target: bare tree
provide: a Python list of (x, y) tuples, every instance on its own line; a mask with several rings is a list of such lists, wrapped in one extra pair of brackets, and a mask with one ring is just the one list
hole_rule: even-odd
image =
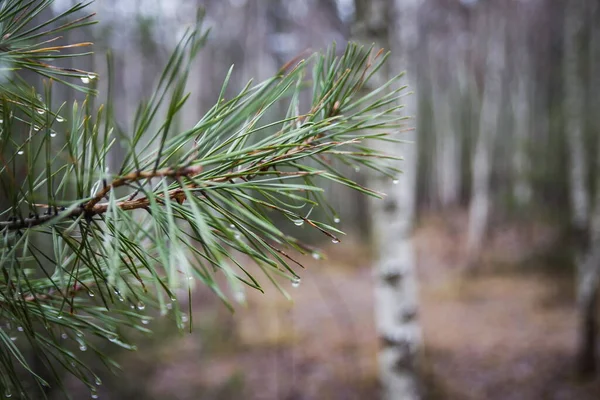
[(441, 59), (445, 59), (460, 69), (459, 61), (455, 60), (456, 56), (452, 55), (453, 51), (449, 51), (446, 42), (441, 40), (429, 41), (429, 59), (431, 78), (431, 93), (436, 141), (436, 169), (438, 186), (437, 191), (440, 205), (444, 208), (451, 206), (455, 206), (459, 198), (461, 181), (461, 167), (460, 162), (461, 148), (460, 133), (457, 129), (457, 114), (453, 107), (452, 98), (457, 95), (458, 85), (454, 81), (448, 68), (439, 68)]
[(502, 73), (505, 62), (505, 21), (493, 13), (482, 13), (478, 23), (478, 30), (485, 32), (488, 41), (483, 41), (484, 46), (487, 45), (483, 91), (478, 133), (472, 164), (472, 196), (469, 211), (469, 219), (467, 243), (467, 263), (470, 269), (474, 266), (480, 253), (487, 229), (491, 199), (490, 186), (490, 180), (492, 169), (492, 155), (495, 138), (497, 133), (502, 99)]
[[(597, 330), (596, 322), (600, 256), (600, 191), (596, 190), (596, 199), (592, 209), (590, 209), (590, 195), (587, 183), (587, 165), (584, 138), (584, 107), (585, 91), (581, 72), (582, 58), (580, 54), (581, 35), (584, 27), (585, 4), (579, 1), (571, 0), (566, 3), (564, 30), (564, 55), (565, 115), (566, 139), (568, 144), (570, 168), (570, 193), (572, 224), (579, 239), (578, 247), (575, 256), (577, 271), (577, 300), (579, 320), (578, 341), (578, 370), (584, 375), (594, 373), (597, 368), (596, 356)], [(592, 62), (597, 62), (597, 54), (592, 53)], [(600, 171), (595, 171), (598, 177)]]

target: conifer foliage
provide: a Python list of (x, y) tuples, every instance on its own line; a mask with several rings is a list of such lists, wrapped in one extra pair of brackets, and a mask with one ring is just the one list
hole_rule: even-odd
[[(342, 234), (334, 225), (335, 213), (326, 203), (319, 181), (330, 180), (373, 197), (380, 195), (343, 175), (339, 166), (363, 166), (391, 179), (396, 179), (395, 157), (370, 146), (376, 141), (395, 141), (405, 119), (400, 113), (400, 97), (406, 92), (397, 77), (375, 88), (367, 83), (387, 59), (387, 54), (351, 44), (340, 54), (333, 45), (328, 51), (290, 61), (273, 77), (261, 83), (249, 82), (236, 96), (226, 98), (231, 69), (214, 104), (192, 128), (180, 130), (178, 120), (188, 95), (186, 84), (190, 64), (198, 56), (209, 32), (202, 29), (201, 18), (187, 30), (167, 63), (151, 97), (140, 104), (131, 126), (121, 129), (113, 119), (110, 97), (110, 76), (99, 76), (92, 71), (61, 67), (63, 59), (85, 56), (91, 43), (66, 43), (60, 33), (93, 23), (93, 4), (78, 4), (46, 21), (39, 21), (53, 0), (4, 0), (0, 5), (0, 388), (7, 397), (37, 398), (47, 385), (61, 385), (61, 377), (70, 372), (96, 393), (97, 374), (78, 357), (80, 351), (92, 352), (111, 369), (117, 365), (101, 350), (111, 345), (133, 350), (137, 347), (126, 338), (133, 331), (151, 332), (146, 325), (151, 308), (174, 320), (180, 330), (192, 329), (191, 312), (180, 308), (182, 295), (191, 297), (196, 283), (209, 287), (231, 308), (230, 299), (243, 303), (245, 289), (263, 290), (265, 281), (285, 292), (285, 280), (297, 286), (302, 267), (293, 254), (321, 253), (288, 234), (301, 224), (337, 244)], [(84, 101), (53, 104), (52, 88), (62, 84), (85, 94)], [(107, 104), (95, 104), (96, 89), (105, 82), (109, 92)], [(44, 84), (37, 87), (23, 77), (38, 73)], [(34, 366), (24, 355), (24, 345), (40, 360)], [(310, 105), (301, 100), (300, 92), (309, 92)], [(226, 277), (227, 286), (218, 285), (218, 276)], [(123, 157), (115, 161), (116, 148)]]

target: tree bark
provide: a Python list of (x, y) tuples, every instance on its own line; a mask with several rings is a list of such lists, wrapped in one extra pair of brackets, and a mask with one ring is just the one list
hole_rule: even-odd
[(485, 69), (485, 79), (483, 91), (481, 111), (479, 122), (479, 129), (472, 165), (472, 195), (469, 210), (469, 220), (467, 238), (467, 263), (468, 269), (473, 269), (476, 265), (480, 255), (488, 224), (490, 201), (490, 182), (492, 166), (493, 146), (497, 131), (502, 99), (502, 73), (505, 63), (505, 31), (504, 22), (491, 12), (486, 14), (486, 19), (481, 20), (487, 28), (487, 53)]
[[(396, 145), (393, 152), (405, 158), (402, 164), (403, 173), (396, 182), (389, 179), (372, 179), (371, 186), (386, 193), (386, 199), (372, 203), (373, 235), (378, 260), (375, 265), (376, 293), (376, 324), (380, 338), (379, 367), (383, 399), (411, 400), (420, 398), (417, 371), (417, 355), (422, 342), (420, 326), (418, 322), (417, 285), (412, 233), (415, 208), (416, 180), (416, 143)], [(409, 58), (417, 43), (418, 32), (417, 15), (420, 0), (356, 0), (356, 16), (355, 35), (367, 44), (375, 42), (378, 46), (391, 47), (393, 56), (384, 74), (391, 75), (389, 68), (408, 68), (408, 85), (415, 81), (410, 69)], [(416, 115), (417, 95), (413, 94), (404, 98), (405, 109), (409, 115)], [(415, 141), (415, 134), (402, 133), (403, 139)]]
[[(437, 46), (433, 46), (430, 42), (429, 51), (429, 57), (431, 88), (431, 94), (433, 110), (436, 148), (437, 195), (442, 209), (456, 205), (459, 199), (461, 180), (461, 165), (460, 161), (461, 147), (460, 137), (456, 129), (457, 111), (453, 109), (454, 101), (459, 95), (460, 89), (454, 90), (457, 85), (453, 83), (449, 72), (444, 68), (437, 68), (441, 60), (454, 61), (455, 56), (444, 50), (448, 44), (444, 41)], [(456, 63), (451, 63), (456, 65), (457, 70), (461, 66)]]
[[(598, 370), (597, 349), (598, 321), (598, 296), (600, 277), (600, 164), (596, 163), (595, 171), (596, 181), (596, 194), (591, 208), (589, 204), (589, 190), (587, 186), (585, 148), (583, 131), (584, 87), (580, 73), (581, 58), (580, 56), (579, 35), (584, 25), (585, 8), (582, 3), (571, 0), (567, 5), (565, 16), (565, 63), (564, 67), (566, 104), (565, 117), (570, 155), (572, 222), (577, 232), (583, 233), (580, 237), (587, 237), (588, 244), (580, 242), (576, 253), (577, 277), (577, 294), (579, 323), (577, 359), (579, 372), (582, 376), (592, 375)], [(599, 102), (596, 98), (600, 82), (596, 76), (597, 69), (600, 65), (600, 29), (592, 22), (590, 49), (590, 84), (592, 107), (590, 111), (592, 129), (597, 130), (600, 126), (596, 107)], [(593, 6), (592, 20), (600, 14), (600, 8), (597, 4)], [(596, 153), (600, 156), (600, 142)]]

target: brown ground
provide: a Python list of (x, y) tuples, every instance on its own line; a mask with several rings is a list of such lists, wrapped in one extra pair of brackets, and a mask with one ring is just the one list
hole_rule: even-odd
[[(328, 261), (305, 260), (307, 267), (300, 287), (295, 289), (286, 283), (295, 303), (288, 302), (273, 288), (265, 295), (248, 293), (248, 309), (241, 309), (233, 316), (215, 303), (211, 295), (198, 294), (195, 300), (195, 332), (178, 340), (157, 338), (136, 356), (123, 359), (128, 384), (119, 379), (118, 395), (113, 389), (103, 398), (125, 398), (133, 393), (148, 399), (370, 399), (376, 396), (376, 337), (373, 325), (373, 290), (369, 259), (362, 245), (346, 243), (331, 247)], [(463, 215), (448, 218), (427, 218), (416, 234), (421, 284), (421, 315), (425, 341), (423, 373), (427, 398), (457, 400), (600, 399), (600, 380), (580, 382), (573, 375), (574, 327), (572, 277), (567, 268), (558, 273), (541, 272), (538, 254), (549, 251), (556, 239), (547, 228), (531, 226), (526, 229), (507, 226), (493, 234), (477, 277), (465, 279), (461, 263)]]

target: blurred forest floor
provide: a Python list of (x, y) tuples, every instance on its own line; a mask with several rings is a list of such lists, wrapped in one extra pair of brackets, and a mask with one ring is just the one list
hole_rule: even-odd
[[(347, 241), (327, 249), (328, 260), (303, 259), (306, 265), (301, 286), (295, 289), (285, 281), (295, 302), (289, 302), (271, 286), (265, 295), (249, 291), (247, 308), (240, 307), (233, 315), (210, 293), (198, 289), (194, 296), (194, 331), (174, 341), (175, 331), (157, 318), (154, 337), (138, 345), (139, 351), (119, 356), (126, 377), (106, 378), (100, 392), (103, 398), (182, 399), (266, 399), (368, 399), (377, 396), (376, 336), (373, 324), (373, 283), (367, 245)], [(504, 223), (492, 233), (477, 276), (466, 276), (461, 264), (466, 217), (462, 213), (424, 218), (416, 233), (421, 291), (420, 317), (423, 325), (425, 344), (423, 367), (428, 400), (463, 400), (598, 399), (600, 380), (583, 382), (575, 378), (573, 365), (575, 324), (573, 278), (567, 255), (556, 246), (559, 240), (555, 232), (542, 225)]]

